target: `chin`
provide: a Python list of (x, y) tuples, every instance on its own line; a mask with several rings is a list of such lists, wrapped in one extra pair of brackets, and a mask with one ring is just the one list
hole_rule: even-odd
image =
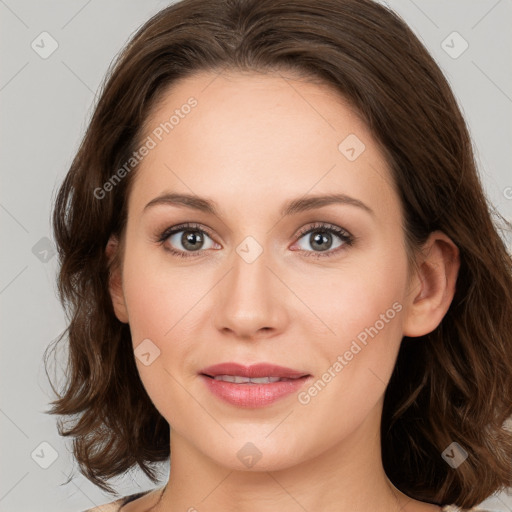
[[(239, 471), (261, 472), (285, 470), (298, 464), (302, 461), (304, 454), (298, 452), (297, 448), (293, 446), (287, 446), (283, 450), (283, 442), (276, 438), (275, 444), (264, 437), (269, 433), (265, 433), (259, 440), (255, 437), (245, 436), (243, 440), (239, 441), (234, 440), (219, 453), (210, 454), (210, 457), (223, 466), (230, 470)], [(228, 454), (233, 456), (226, 457)], [(250, 441), (251, 437), (254, 441)]]

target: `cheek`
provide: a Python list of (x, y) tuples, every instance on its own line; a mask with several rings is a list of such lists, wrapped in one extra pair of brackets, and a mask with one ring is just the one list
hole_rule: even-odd
[(141, 245), (134, 244), (126, 252), (123, 268), (123, 289), (128, 311), (129, 322), (134, 345), (138, 344), (143, 339), (148, 338), (163, 341), (172, 328), (191, 308), (196, 299), (195, 297), (203, 290), (198, 288), (198, 283), (190, 281), (190, 274), (184, 275), (169, 263), (161, 253), (162, 249), (149, 249)]
[(169, 297), (162, 295), (162, 281), (157, 279), (154, 274), (144, 269), (139, 270), (133, 269), (133, 270), (128, 267), (124, 275), (124, 288), (125, 298), (128, 310), (129, 321), (133, 344), (136, 346), (144, 338), (157, 339), (161, 338), (171, 326), (172, 316), (169, 311), (168, 302)]
[[(179, 362), (187, 359), (191, 348), (186, 336), (181, 334), (191, 329), (190, 320), (192, 316), (187, 314), (196, 298), (187, 294), (188, 282), (175, 275), (168, 275), (162, 265), (154, 261), (148, 256), (134, 250), (125, 258), (123, 274), (123, 288), (128, 311), (130, 329), (136, 364), (141, 381), (156, 408), (170, 423), (174, 421), (173, 409), (182, 410), (187, 407), (186, 398), (177, 382), (182, 380), (182, 376), (177, 370), (180, 366)], [(142, 354), (149, 353), (149, 358), (145, 360)]]
[(193, 360), (193, 352), (196, 347), (191, 341), (191, 333), (196, 333), (199, 325), (204, 324), (197, 318), (204, 318), (204, 309), (209, 302), (204, 297), (210, 286), (205, 276), (198, 272), (183, 271), (172, 265), (156, 252), (150, 253), (147, 249), (134, 247), (130, 255), (125, 258), (123, 276), (123, 287), (127, 306), (132, 343), (135, 354), (147, 352), (146, 347), (158, 356), (147, 366), (136, 356), (136, 362), (142, 382), (158, 409), (158, 404), (165, 404), (168, 399), (167, 393), (174, 389), (173, 394), (180, 391), (172, 377), (185, 373), (190, 377), (190, 371), (182, 366), (181, 362)]
[[(346, 263), (342, 262), (338, 268), (334, 268), (323, 274), (317, 273), (314, 279), (314, 287), (310, 279), (297, 282), (294, 287), (315, 315), (307, 315), (316, 323), (321, 318), (325, 333), (325, 342), (338, 350), (343, 348), (347, 341), (355, 338), (366, 329), (377, 324), (378, 332), (386, 333), (396, 327), (395, 334), (400, 331), (401, 316), (397, 313), (404, 308), (407, 279), (406, 258), (397, 251), (395, 255), (388, 251), (380, 251), (376, 250), (371, 253), (362, 255)], [(334, 344), (332, 336), (335, 336)]]
[[(331, 273), (322, 294), (320, 288), (304, 287), (311, 307), (330, 329), (328, 336), (318, 336), (315, 340), (315, 350), (320, 371), (318, 387), (322, 396), (316, 404), (320, 407), (328, 407), (334, 402), (340, 405), (339, 413), (331, 411), (341, 422), (347, 410), (352, 410), (357, 417), (364, 416), (383, 394), (393, 370), (402, 338), (402, 325), (407, 277), (406, 256), (398, 251), (394, 254), (388, 250), (376, 250), (374, 254), (368, 254), (357, 263), (340, 271)], [(313, 388), (312, 395), (303, 397), (305, 403), (317, 392)]]

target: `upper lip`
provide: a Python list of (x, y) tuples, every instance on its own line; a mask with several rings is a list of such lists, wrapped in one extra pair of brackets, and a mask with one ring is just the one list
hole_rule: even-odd
[(260, 363), (246, 366), (233, 362), (225, 362), (202, 369), (200, 373), (213, 377), (219, 375), (223, 375), (240, 376), (250, 378), (270, 377), (291, 378), (298, 378), (309, 375), (307, 372), (300, 371), (268, 363)]

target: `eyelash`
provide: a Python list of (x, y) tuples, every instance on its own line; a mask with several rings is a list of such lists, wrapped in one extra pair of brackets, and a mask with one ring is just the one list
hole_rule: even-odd
[[(352, 246), (356, 238), (347, 231), (334, 225), (320, 222), (302, 228), (297, 235), (297, 240), (308, 234), (317, 231), (327, 233), (335, 234), (343, 241), (342, 245), (332, 250), (317, 252), (319, 251), (301, 251), (306, 253), (306, 257), (321, 258), (327, 258), (336, 255), (347, 246)], [(180, 225), (169, 227), (159, 234), (156, 241), (161, 245), (165, 243), (169, 237), (182, 231), (198, 231), (207, 235), (211, 238), (213, 238), (209, 230), (205, 230), (201, 225), (194, 223), (185, 223)], [(197, 257), (204, 250), (195, 251), (197, 254), (193, 252), (184, 252), (168, 247), (164, 249), (176, 256), (184, 258), (193, 257)]]

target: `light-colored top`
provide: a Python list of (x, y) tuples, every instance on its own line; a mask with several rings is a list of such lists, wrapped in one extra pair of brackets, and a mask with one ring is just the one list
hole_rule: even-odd
[[(84, 512), (122, 512), (121, 508), (126, 504), (137, 499), (150, 492), (151, 491), (146, 491), (129, 495), (107, 504), (85, 510)], [(463, 509), (455, 505), (445, 505), (441, 510), (441, 512), (492, 512), (487, 510), (477, 508)]]
[(463, 509), (455, 505), (447, 505), (442, 508), (442, 512), (492, 512), (490, 511), (473, 507), (469, 509)]

